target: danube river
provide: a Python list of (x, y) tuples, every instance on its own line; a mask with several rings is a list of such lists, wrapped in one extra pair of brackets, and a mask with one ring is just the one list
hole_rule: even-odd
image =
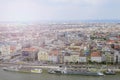
[(115, 75), (111, 75), (99, 76), (89, 76), (75, 75), (65, 75), (53, 74), (49, 74), (46, 72), (44, 72), (40, 74), (25, 73), (14, 72), (10, 72), (4, 71), (1, 69), (0, 70), (0, 80), (120, 80), (120, 74)]

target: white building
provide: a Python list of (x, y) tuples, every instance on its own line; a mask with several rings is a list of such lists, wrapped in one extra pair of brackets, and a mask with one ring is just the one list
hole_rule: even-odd
[(59, 51), (55, 49), (53, 50), (51, 50), (49, 54), (48, 60), (51, 62), (56, 63), (58, 63), (58, 55)]
[(84, 62), (82, 63), (87, 62), (87, 58), (84, 56), (80, 56), (79, 58), (79, 62)]
[(91, 55), (91, 61), (94, 62), (102, 62), (103, 60), (102, 61), (102, 56), (100, 52), (92, 52)]
[(116, 63), (120, 63), (120, 52), (115, 50), (114, 53), (114, 62)]

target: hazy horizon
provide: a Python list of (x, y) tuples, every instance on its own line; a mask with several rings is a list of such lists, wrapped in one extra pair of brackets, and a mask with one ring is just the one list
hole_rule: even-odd
[(0, 22), (33, 22), (52, 21), (50, 22), (59, 21), (88, 21), (93, 20), (91, 21), (98, 20), (110, 20), (120, 20), (120, 9), (119, 11), (120, 0), (0, 0), (0, 11), (1, 9), (0, 18)]

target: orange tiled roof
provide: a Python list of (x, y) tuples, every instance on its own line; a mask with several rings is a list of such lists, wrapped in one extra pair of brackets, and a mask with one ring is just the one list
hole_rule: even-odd
[(22, 51), (27, 51), (32, 52), (38, 50), (35, 48), (23, 48)]
[(114, 47), (115, 49), (119, 49), (120, 47), (119, 45), (115, 45)]
[(58, 50), (54, 50), (50, 51), (50, 54), (48, 55), (53, 55), (57, 56), (59, 52)]
[(80, 54), (79, 56), (81, 57), (85, 57), (85, 54)]
[(14, 46), (10, 46), (10, 50), (15, 50), (17, 48)]
[(108, 40), (107, 42), (110, 43), (114, 43), (116, 41), (112, 40)]
[(101, 57), (101, 53), (99, 52), (92, 52), (91, 55), (91, 57)]

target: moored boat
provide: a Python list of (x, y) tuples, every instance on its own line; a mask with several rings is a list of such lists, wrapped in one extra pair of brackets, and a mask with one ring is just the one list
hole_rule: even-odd
[(12, 66), (10, 67), (3, 67), (3, 70), (6, 71), (19, 71), (17, 67)]
[(29, 72), (34, 73), (42, 73), (42, 69), (33, 69)]
[(101, 72), (97, 71), (91, 71), (87, 69), (69, 69), (66, 67), (62, 68), (52, 69), (48, 70), (48, 73), (55, 74), (77, 74), (81, 75), (94, 76), (101, 76), (105, 75)]
[(103, 73), (107, 74), (105, 75), (115, 75), (116, 73), (116, 72), (110, 69), (109, 69)]
[(10, 67), (3, 67), (3, 70), (6, 71), (18, 72), (31, 73), (42, 73), (42, 69), (37, 69), (25, 68), (21, 66), (21, 67), (16, 66), (12, 66)]

